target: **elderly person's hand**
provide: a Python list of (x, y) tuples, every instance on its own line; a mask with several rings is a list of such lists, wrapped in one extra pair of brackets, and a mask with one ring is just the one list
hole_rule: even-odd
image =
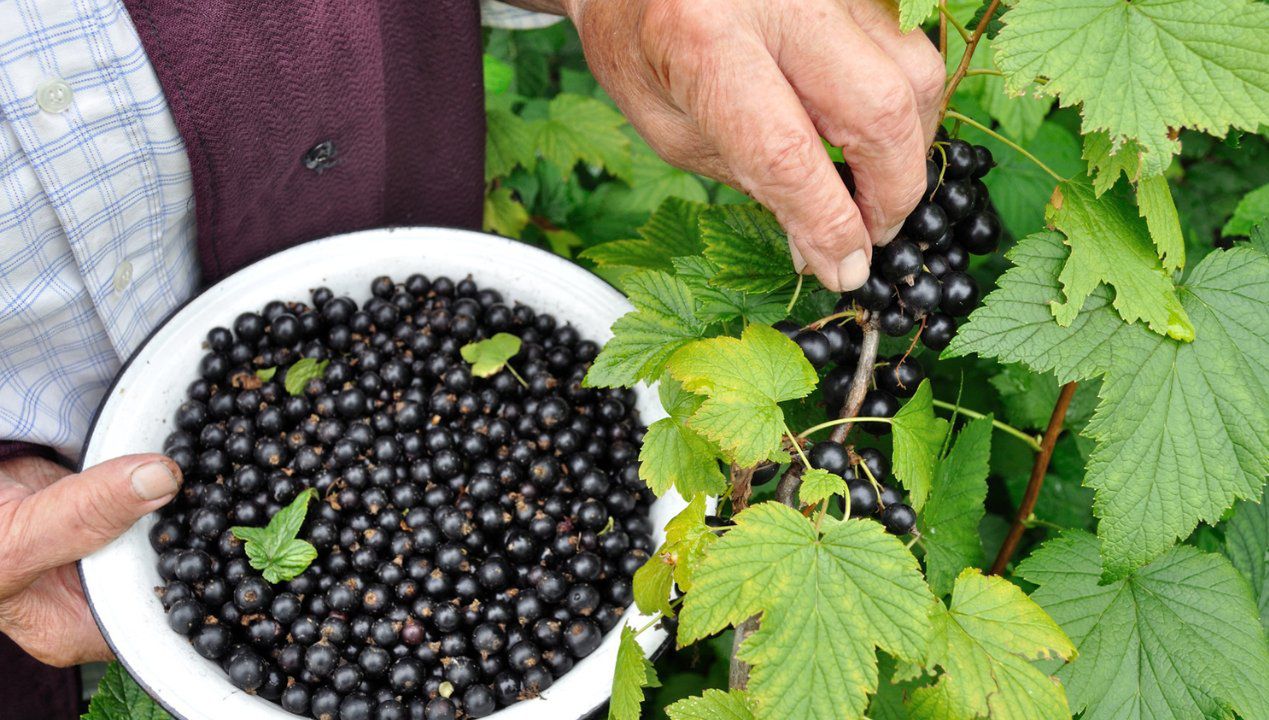
[(181, 474), (175, 465), (161, 455), (123, 456), (74, 475), (49, 460), (27, 457), (0, 462), (0, 630), (35, 658), (51, 665), (67, 666), (112, 656), (87, 607), (74, 563), (124, 533), (137, 519), (169, 502), (179, 489)]
[[(860, 286), (868, 276), (872, 247), (892, 240), (925, 189), (925, 156), (936, 127), (945, 74), (940, 54), (921, 32), (900, 34), (893, 4), (884, 0), (530, 0), (540, 8), (558, 1), (577, 25), (591, 69), (640, 132), (667, 162), (723, 181), (741, 189), (772, 210), (788, 233), (797, 270), (809, 269), (831, 290), (849, 290)], [(819, 136), (842, 148), (858, 188), (852, 199), (822, 148)]]

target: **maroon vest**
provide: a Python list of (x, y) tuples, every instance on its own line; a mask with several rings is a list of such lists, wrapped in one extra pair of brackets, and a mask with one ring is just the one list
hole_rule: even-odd
[(187, 149), (195, 190), (198, 249), (206, 284), (254, 260), (299, 243), (335, 233), (392, 225), (423, 224), (479, 228), (482, 208), (484, 159), (484, 121), (478, 0), (288, 0), (284, 2), (243, 2), (236, 0), (124, 0), (164, 91)]

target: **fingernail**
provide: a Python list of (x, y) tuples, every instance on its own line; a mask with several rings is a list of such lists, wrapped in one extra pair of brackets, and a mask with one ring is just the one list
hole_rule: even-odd
[(179, 481), (169, 468), (163, 462), (152, 462), (135, 469), (130, 477), (134, 491), (139, 498), (144, 501), (150, 501), (173, 495), (179, 489)]
[(840, 262), (838, 269), (838, 280), (842, 292), (854, 290), (862, 286), (869, 276), (870, 269), (868, 260), (864, 250), (860, 249), (851, 253)]
[(807, 263), (798, 249), (790, 240), (789, 249), (791, 254), (793, 266), (796, 272), (800, 274), (805, 270)]

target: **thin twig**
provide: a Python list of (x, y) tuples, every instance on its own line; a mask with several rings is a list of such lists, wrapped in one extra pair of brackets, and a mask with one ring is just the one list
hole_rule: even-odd
[(947, 39), (947, 19), (946, 0), (939, 0), (940, 19), (939, 24), (939, 33), (938, 37), (939, 43), (938, 48), (943, 59), (944, 67), (946, 64), (948, 48)]
[(729, 688), (736, 690), (746, 690), (749, 677), (750, 666), (738, 658), (739, 650), (743, 642), (758, 629), (758, 616), (756, 615), (747, 619), (735, 628), (731, 653), (728, 678)]
[(787, 305), (785, 310), (786, 314), (791, 312), (799, 297), (802, 290), (805, 276), (801, 274), (798, 274), (795, 289), (792, 296)]
[(945, 3), (940, 2), (939, 8), (940, 16), (940, 31), (942, 35), (941, 39), (944, 47), (944, 56), (946, 59), (946, 24), (950, 24), (958, 33), (964, 42), (968, 43), (970, 40), (970, 33), (952, 14), (946, 7)]
[(968, 70), (973, 55), (982, 37), (985, 33), (991, 19), (1000, 5), (1000, 0), (992, 0), (967, 42), (965, 51), (957, 68), (948, 82), (941, 105), (942, 110), (945, 115), (951, 99), (956, 89)]
[(1017, 547), (1037, 500), (1058, 438), (1062, 430), (1066, 414), (1077, 386), (1077, 382), (1069, 382), (1063, 386), (1052, 413), (1041, 444), (1042, 448), (1035, 459), (1027, 487), (1009, 531), (988, 573), (997, 576), (1005, 569)]
[[(875, 319), (871, 319), (863, 324), (863, 339), (857, 366), (853, 375), (847, 398), (838, 414), (839, 418), (852, 418), (857, 415), (863, 402), (873, 371), (879, 343), (879, 329)], [(836, 427), (831, 436), (831, 440), (843, 444), (850, 432), (853, 423), (847, 422)]]
[(1059, 182), (1063, 182), (1068, 179), (1060, 175), (1046, 165), (1034, 155), (1017, 144), (988, 127), (964, 115), (953, 110), (948, 110), (947, 115), (978, 129), (1013, 149), (1034, 163), (1048, 174)]
[[(1042, 447), (1035, 437), (1013, 426), (1000, 421), (993, 418), (992, 423), (994, 428), (1020, 439), (1036, 452), (1042, 452)], [(962, 407), (958, 405), (935, 399), (931, 403), (936, 407), (954, 411), (974, 419), (985, 419), (985, 414)]]

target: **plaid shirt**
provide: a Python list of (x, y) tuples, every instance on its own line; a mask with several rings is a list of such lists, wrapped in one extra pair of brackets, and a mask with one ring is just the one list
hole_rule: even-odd
[[(160, 85), (120, 0), (0, 0), (0, 438), (50, 446), (65, 456), (76, 458), (93, 413), (121, 363), (166, 315), (194, 292), (199, 282), (195, 242), (194, 201), (189, 162)], [(542, 27), (558, 19), (482, 0), (485, 24), (509, 28)]]

